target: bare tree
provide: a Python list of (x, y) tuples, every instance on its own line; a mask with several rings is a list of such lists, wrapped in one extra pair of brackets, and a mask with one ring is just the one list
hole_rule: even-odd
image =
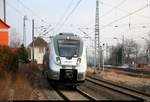
[(126, 39), (125, 43), (124, 44), (124, 51), (125, 59), (125, 63), (132, 64), (132, 62), (136, 62), (137, 64), (137, 57), (139, 52), (139, 48), (140, 48), (138, 44), (132, 39)]
[(133, 63), (131, 62), (135, 62), (136, 64), (137, 60), (137, 58), (139, 51), (140, 46), (139, 48), (139, 46), (134, 40), (130, 39), (126, 39), (126, 42), (125, 40), (124, 45), (122, 44), (117, 44), (116, 46), (112, 46), (110, 49), (110, 57), (108, 61), (109, 64), (116, 65), (121, 65), (126, 63), (131, 64)]
[(145, 62), (148, 64), (150, 64), (150, 35), (149, 33), (148, 38), (144, 38), (144, 39), (146, 42), (146, 46), (144, 50), (146, 51), (146, 56), (145, 54), (146, 58), (147, 61)]
[(10, 37), (9, 35), (10, 41), (10, 47), (15, 48), (16, 48), (20, 47), (21, 43), (21, 40), (18, 33), (17, 33), (15, 29), (12, 29), (11, 33), (10, 31)]
[(110, 57), (108, 61), (108, 64), (115, 65), (121, 65), (123, 63), (122, 60), (123, 55), (122, 54), (123, 47), (122, 44), (117, 44), (116, 46), (112, 46), (109, 48), (110, 52)]

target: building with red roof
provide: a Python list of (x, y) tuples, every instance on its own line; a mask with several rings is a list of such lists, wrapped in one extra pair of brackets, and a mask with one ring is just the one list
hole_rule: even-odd
[(0, 19), (0, 45), (3, 45), (8, 46), (8, 41), (9, 41), (8, 37), (9, 31), (10, 26), (5, 23), (5, 22)]

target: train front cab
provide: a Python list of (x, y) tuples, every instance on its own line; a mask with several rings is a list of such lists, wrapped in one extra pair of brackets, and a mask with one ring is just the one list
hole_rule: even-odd
[[(81, 63), (78, 65), (74, 66), (70, 65), (71, 66), (59, 64), (58, 63), (57, 61), (53, 59), (52, 61), (51, 59), (51, 64), (49, 66), (48, 74), (48, 78), (54, 80), (62, 82), (71, 82), (80, 83), (84, 82), (86, 74), (86, 70), (87, 66), (85, 63), (86, 62), (85, 58), (81, 58)], [(77, 60), (80, 58), (72, 58), (72, 63), (74, 59), (74, 63), (77, 63)], [(63, 59), (64, 62), (63, 63), (66, 61), (66, 62), (69, 60), (66, 60), (68, 59), (64, 60), (65, 58), (62, 58), (60, 57), (61, 64), (62, 62), (61, 58), (62, 59)], [(84, 55), (83, 57), (85, 57)]]
[(80, 54), (77, 58), (76, 56), (71, 58), (69, 58), (62, 56), (63, 54), (64, 56), (66, 52), (67, 55), (70, 53), (65, 51), (68, 51), (66, 50), (64, 51), (61, 56), (57, 56), (60, 55), (60, 50), (58, 55), (57, 53), (58, 49), (57, 50), (56, 44), (52, 44), (51, 51), (52, 49), (50, 56), (50, 61), (48, 73), (48, 78), (54, 81), (56, 81), (66, 83), (83, 83), (85, 79), (87, 66), (86, 59), (86, 54), (85, 47), (83, 47), (83, 43), (80, 47)]

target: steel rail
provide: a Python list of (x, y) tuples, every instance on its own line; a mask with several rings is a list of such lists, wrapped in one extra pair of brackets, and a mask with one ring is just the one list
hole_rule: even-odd
[(100, 86), (105, 87), (118, 92), (124, 94), (128, 95), (139, 100), (141, 100), (144, 101), (142, 100), (150, 101), (150, 95), (141, 93), (142, 92), (137, 91), (124, 87), (122, 87), (122, 86), (111, 83), (110, 82), (99, 79), (96, 78), (88, 75), (87, 76), (86, 80), (91, 82), (95, 84)]
[(85, 92), (78, 88), (77, 87), (76, 91), (91, 101), (95, 101), (98, 100), (94, 97)]
[(62, 100), (69, 101), (69, 98), (62, 93), (59, 89), (54, 86), (51, 87), (56, 91), (56, 93), (60, 96), (62, 96), (60, 97), (64, 99)]
[[(78, 88), (77, 88), (75, 89), (74, 90), (74, 91), (79, 93), (81, 95), (86, 98), (90, 101), (96, 101), (96, 98), (83, 91)], [(63, 93), (62, 90), (61, 90), (58, 88), (54, 86), (51, 87), (56, 91), (58, 95), (62, 97), (63, 100), (68, 101), (68, 100), (71, 101), (68, 96)]]

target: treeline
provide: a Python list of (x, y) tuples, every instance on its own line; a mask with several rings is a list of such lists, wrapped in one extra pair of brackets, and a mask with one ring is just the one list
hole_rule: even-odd
[[(149, 64), (150, 60), (150, 41), (149, 39), (145, 40), (147, 41), (145, 46), (144, 49), (136, 42), (132, 39), (126, 39), (124, 42), (124, 44), (121, 43), (116, 45), (117, 46), (110, 46), (109, 49), (110, 55), (108, 60), (107, 58), (106, 64), (116, 65), (129, 64), (127, 65), (138, 64)], [(150, 39), (150, 36), (149, 37)]]
[[(131, 66), (135, 66), (140, 67), (145, 65), (145, 66), (149, 65), (150, 67), (150, 35), (149, 33), (148, 37), (143, 39), (145, 42), (146, 43), (142, 45), (135, 41), (135, 40), (128, 38), (125, 39), (120, 42), (117, 43), (117, 45), (113, 45), (105, 47), (103, 54), (101, 53), (100, 52), (100, 56), (97, 56), (97, 60), (98, 62), (96, 64), (97, 67), (100, 62), (101, 67), (103, 64), (102, 60), (104, 57), (104, 64), (107, 65), (114, 65), (119, 66), (127, 64), (127, 65)], [(94, 53), (95, 49), (93, 50), (94, 49), (89, 50), (88, 48), (88, 53), (87, 58), (88, 66), (94, 66), (95, 64), (95, 54), (94, 56), (95, 52)], [(102, 52), (102, 50), (100, 51)], [(99, 60), (100, 58), (100, 61)]]
[(9, 73), (15, 73), (19, 70), (18, 69), (19, 65), (18, 67), (19, 62), (23, 63), (27, 63), (29, 62), (28, 59), (28, 55), (27, 51), (24, 46), (25, 45), (21, 45), (20, 47), (14, 50), (6, 46), (0, 46), (0, 77), (4, 77), (5, 76)]

